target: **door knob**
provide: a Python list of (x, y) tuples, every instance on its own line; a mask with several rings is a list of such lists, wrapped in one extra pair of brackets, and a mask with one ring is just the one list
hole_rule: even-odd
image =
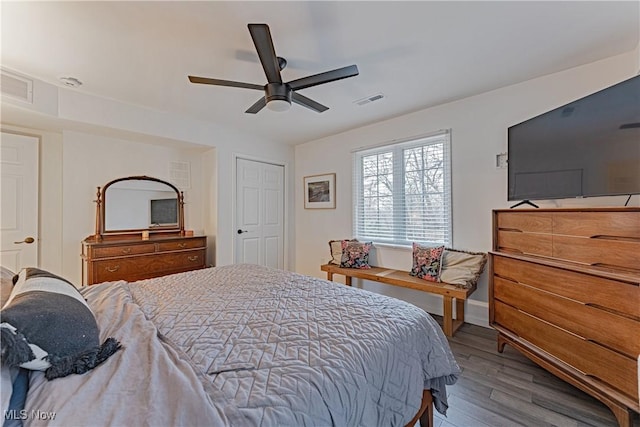
[(248, 230), (244, 230), (238, 229), (237, 232), (237, 234), (240, 234), (248, 232)]
[(21, 244), (23, 243), (30, 244), (36, 241), (35, 240), (33, 237), (27, 237), (22, 241), (15, 241), (14, 244)]

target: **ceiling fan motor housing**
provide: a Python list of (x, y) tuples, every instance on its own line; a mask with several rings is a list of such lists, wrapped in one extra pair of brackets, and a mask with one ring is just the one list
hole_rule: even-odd
[(268, 83), (265, 87), (265, 98), (267, 103), (274, 100), (279, 100), (288, 102), (290, 105), (292, 97), (292, 91), (290, 87), (287, 83)]

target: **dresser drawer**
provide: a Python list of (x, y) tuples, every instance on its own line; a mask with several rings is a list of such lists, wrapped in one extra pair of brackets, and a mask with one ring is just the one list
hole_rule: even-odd
[(640, 319), (640, 282), (630, 283), (548, 266), (532, 262), (518, 260), (493, 254), (492, 260), (493, 275), (515, 282), (523, 284), (575, 300), (581, 303), (598, 307), (604, 307), (612, 311)]
[(640, 320), (635, 320), (622, 316), (588, 305), (525, 285), (503, 279), (499, 277), (494, 277), (493, 286), (493, 295), (495, 299), (550, 323), (560, 328), (576, 334), (589, 341), (595, 342), (612, 349), (634, 359), (640, 352)]
[(558, 234), (587, 237), (599, 237), (601, 236), (612, 237), (635, 238), (640, 240), (640, 212), (616, 212), (614, 216), (609, 212), (558, 212), (554, 214), (553, 229), (554, 234)]
[(151, 253), (155, 253), (155, 245), (152, 243), (148, 243), (144, 244), (134, 244), (130, 245), (106, 246), (93, 249), (93, 258), (104, 258), (134, 255)]
[(131, 281), (201, 268), (205, 267), (205, 249), (184, 252), (163, 254), (137, 256), (128, 258), (96, 261), (93, 266), (96, 277), (95, 283), (106, 281), (112, 281), (124, 279)]
[(190, 239), (179, 240), (168, 242), (164, 242), (158, 243), (158, 251), (161, 252), (180, 250), (188, 249), (201, 248), (206, 247), (206, 240), (203, 238), (196, 238)]
[[(141, 257), (137, 264), (139, 268), (143, 269), (150, 273), (162, 273), (167, 274), (180, 271), (185, 271), (205, 267), (205, 249), (174, 253), (161, 254), (150, 257)], [(164, 274), (155, 274), (158, 276)]]
[(497, 234), (497, 245), (496, 250), (515, 253), (551, 257), (553, 252), (553, 244), (552, 235), (548, 234), (525, 233), (516, 231), (499, 230)]
[(497, 215), (496, 225), (498, 229), (515, 230), (515, 231), (541, 233), (551, 233), (553, 224), (553, 214), (548, 212), (536, 213), (528, 213), (524, 215), (520, 212), (499, 212)]
[(559, 259), (572, 261), (597, 266), (602, 266), (625, 269), (640, 272), (640, 241), (593, 238), (575, 237), (569, 236), (553, 235), (553, 257)]
[(590, 377), (597, 379), (627, 395), (637, 402), (638, 398), (638, 373), (637, 360), (627, 357), (603, 347), (595, 343), (589, 342), (537, 318), (514, 308), (499, 301), (495, 301), (495, 323), (504, 327), (535, 346), (561, 360)]
[(160, 276), (164, 269), (154, 271), (152, 268), (152, 261), (158, 256), (138, 256), (133, 257), (105, 260), (101, 260), (93, 262), (93, 270), (96, 278), (95, 282), (123, 280), (132, 281), (137, 280), (142, 277), (146, 277), (152, 272)]

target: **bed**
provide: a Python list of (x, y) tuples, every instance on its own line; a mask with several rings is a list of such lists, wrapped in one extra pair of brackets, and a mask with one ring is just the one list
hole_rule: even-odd
[(429, 390), (435, 409), (444, 414), (447, 408), (446, 386), (455, 383), (460, 372), (439, 325), (421, 309), (403, 301), (300, 274), (253, 265), (231, 265), (192, 271), (130, 283), (121, 280), (80, 288), (98, 322), (101, 338), (116, 337), (124, 347), (91, 372), (47, 381), (42, 372), (32, 371), (23, 422), (27, 426), (51, 425), (250, 426), (406, 426), (423, 410), (423, 390)]

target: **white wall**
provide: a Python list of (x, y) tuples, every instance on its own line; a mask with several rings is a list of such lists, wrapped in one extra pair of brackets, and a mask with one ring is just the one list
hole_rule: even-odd
[[(495, 154), (507, 151), (507, 127), (635, 75), (638, 71), (638, 51), (629, 53), (454, 102), (424, 110), (297, 146), (295, 154), (296, 174), (296, 251), (304, 255), (297, 258), (296, 271), (305, 274), (324, 277), (318, 266), (329, 258), (328, 240), (352, 237), (352, 150), (447, 128), (452, 128), (453, 248), (488, 252), (492, 246), (491, 209), (510, 207), (507, 201), (507, 170), (495, 167)], [(336, 172), (336, 210), (303, 210), (303, 176)], [(360, 286), (406, 300), (437, 314), (442, 314), (441, 299), (417, 291), (366, 282)], [(488, 295), (487, 276), (485, 272), (467, 308), (467, 318), (471, 323), (488, 325)], [(387, 267), (409, 270), (412, 262), (410, 249), (377, 247), (373, 263)], [(544, 201), (541, 206), (602, 205), (621, 206), (627, 197), (612, 197), (577, 200)], [(633, 196), (632, 204), (640, 205), (640, 196)]]
[[(285, 165), (286, 225), (285, 234), (287, 254), (286, 265), (289, 269), (295, 265), (293, 208), (293, 148), (270, 141), (268, 137), (257, 139), (236, 129), (101, 98), (34, 80), (41, 89), (33, 104), (27, 105), (2, 97), (2, 127), (41, 137), (41, 238), (46, 236), (39, 264), (80, 284), (80, 241), (94, 232), (96, 188), (117, 177), (133, 175), (147, 175), (167, 179), (169, 160), (187, 161), (191, 162), (192, 188), (185, 193), (186, 226), (205, 233), (208, 237), (210, 264), (220, 265), (233, 263), (235, 227), (233, 191), (235, 179), (235, 157), (240, 156)], [(12, 115), (5, 114), (6, 109), (12, 109)]]
[[(292, 147), (270, 141), (268, 135), (261, 139), (257, 139), (244, 133), (239, 129), (232, 129), (214, 123), (201, 121), (96, 97), (59, 87), (59, 117), (99, 128), (117, 129), (122, 131), (133, 132), (149, 137), (169, 138), (176, 141), (215, 147), (217, 152), (211, 158), (215, 163), (216, 182), (215, 187), (206, 197), (211, 209), (215, 210), (215, 247), (215, 265), (233, 264), (233, 250), (235, 239), (235, 227), (233, 190), (235, 181), (235, 157), (239, 156), (285, 165), (286, 195), (293, 195), (293, 166), (294, 152)], [(288, 197), (285, 211), (288, 221), (285, 231), (285, 248), (293, 247), (294, 226), (293, 219), (293, 204)], [(295, 251), (289, 250), (285, 266), (293, 266), (295, 262)]]

